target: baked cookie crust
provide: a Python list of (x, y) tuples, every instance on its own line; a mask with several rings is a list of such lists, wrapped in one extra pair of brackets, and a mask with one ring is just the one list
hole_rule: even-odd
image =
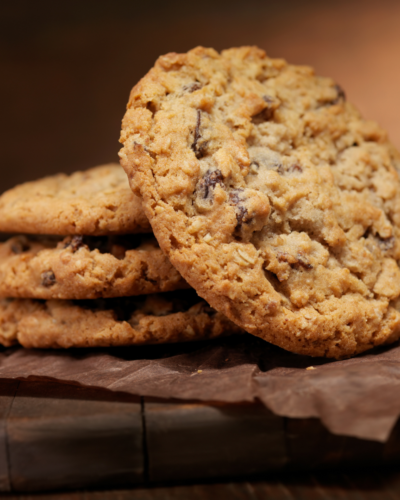
[(159, 247), (154, 237), (148, 236), (131, 235), (127, 236), (102, 237), (72, 236), (60, 240), (56, 238), (47, 239), (39, 237), (35, 239), (24, 236), (13, 237), (4, 243), (0, 243), (0, 297), (47, 299), (89, 299), (149, 294), (181, 289), (189, 287)]
[(198, 298), (194, 291), (184, 291), (184, 296), (176, 292), (125, 299), (114, 299), (91, 301), (65, 301), (59, 300), (41, 301), (25, 299), (0, 299), (0, 343), (5, 346), (11, 346), (18, 343), (27, 348), (103, 347), (171, 343), (203, 340), (243, 332), (239, 327), (229, 321), (226, 317), (210, 308), (205, 302)]
[(291, 65), (282, 60), (268, 58), (263, 50), (253, 47), (244, 47), (221, 52), (199, 47), (185, 54), (170, 53), (159, 58), (154, 67), (132, 90), (122, 126), (120, 159), (132, 185), (142, 195), (144, 209), (161, 247), (185, 279), (214, 307), (249, 332), (295, 353), (336, 358), (351, 356), (381, 344), (392, 342), (400, 337), (400, 315), (396, 306), (400, 294), (399, 245), (400, 210), (399, 155), (388, 140), (386, 132), (373, 122), (364, 120), (346, 99), (344, 91), (331, 79), (317, 76), (311, 68)]
[(151, 228), (143, 212), (140, 200), (131, 191), (125, 174), (119, 164), (109, 164), (92, 168), (83, 172), (76, 172), (71, 175), (61, 174), (22, 184), (7, 191), (0, 196), (0, 231), (12, 233), (63, 235), (97, 235), (143, 233), (151, 232)]

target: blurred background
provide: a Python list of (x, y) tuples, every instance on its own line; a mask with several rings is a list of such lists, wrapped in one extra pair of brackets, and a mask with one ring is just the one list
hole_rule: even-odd
[(119, 129), (130, 89), (150, 68), (158, 56), (169, 51), (186, 51), (197, 45), (211, 46), (219, 50), (233, 46), (256, 44), (273, 57), (282, 57), (293, 63), (313, 65), (319, 74), (332, 77), (345, 89), (349, 100), (355, 103), (366, 117), (377, 121), (388, 130), (392, 140), (400, 149), (400, 68), (398, 54), (400, 50), (400, 2), (396, 0), (240, 0), (172, 0), (168, 1), (104, 0), (11, 0), (0, 2), (0, 92), (1, 100), (0, 123), (0, 193), (17, 183), (61, 171), (70, 172), (117, 160)]

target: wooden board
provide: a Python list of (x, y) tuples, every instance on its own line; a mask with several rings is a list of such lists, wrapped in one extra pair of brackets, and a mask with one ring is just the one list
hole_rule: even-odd
[(17, 491), (33, 491), (63, 488), (98, 487), (112, 487), (134, 484), (143, 480), (142, 415), (140, 400), (123, 394), (114, 394), (108, 391), (97, 390), (51, 383), (36, 383), (20, 382), (6, 419), (8, 448), (9, 489)]
[[(318, 419), (286, 419), (286, 436), (290, 463), (289, 468), (294, 471), (325, 470), (332, 470), (332, 468), (358, 468), (394, 462), (396, 454), (400, 456), (398, 447), (400, 443), (397, 432), (392, 434), (388, 442), (384, 443), (343, 436), (335, 435), (329, 432)], [(384, 455), (386, 449), (390, 450), (392, 447), (393, 451), (385, 460)]]
[(0, 491), (9, 491), (10, 489), (9, 475), (8, 454), (7, 429), (7, 421), (13, 400), (15, 396), (19, 383), (18, 381), (12, 380), (5, 380), (0, 382)]
[[(23, 382), (0, 380), (0, 492), (28, 492), (83, 488), (119, 488), (132, 485), (186, 482), (235, 478), (235, 480), (259, 477), (272, 473), (344, 469), (395, 465), (400, 462), (400, 424), (395, 427), (388, 442), (384, 444), (330, 434), (317, 419), (286, 419), (273, 414), (260, 404), (231, 405), (139, 399), (126, 394), (77, 386), (64, 385), (53, 382)], [(292, 488), (305, 489), (303, 484)]]
[(146, 432), (149, 478), (151, 482), (167, 481), (171, 479), (182, 481), (206, 478), (241, 477), (282, 469), (287, 460), (283, 419), (274, 415), (262, 405), (207, 405), (196, 403), (177, 404), (145, 400)]

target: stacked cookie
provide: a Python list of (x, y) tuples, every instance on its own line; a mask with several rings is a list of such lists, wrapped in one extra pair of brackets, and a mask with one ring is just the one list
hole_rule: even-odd
[[(125, 173), (119, 165), (109, 164), (67, 176), (62, 174), (18, 186), (0, 196), (0, 228), (6, 241), (0, 244), (0, 319), (0, 343), (7, 346), (19, 343), (26, 347), (77, 347), (162, 343), (206, 339), (241, 330), (199, 298), (165, 256), (151, 232), (151, 228), (143, 212), (140, 199), (130, 190)], [(18, 233), (18, 236), (5, 237), (5, 233)]]

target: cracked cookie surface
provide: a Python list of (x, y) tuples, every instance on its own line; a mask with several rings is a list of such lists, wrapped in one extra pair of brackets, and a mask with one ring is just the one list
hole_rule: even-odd
[(398, 310), (400, 291), (400, 185), (396, 169), (400, 166), (399, 154), (388, 141), (387, 134), (373, 122), (365, 121), (345, 97), (344, 91), (331, 79), (316, 76), (311, 68), (291, 65), (282, 60), (268, 58), (262, 50), (253, 47), (216, 51), (199, 47), (185, 54), (170, 53), (159, 58), (152, 70), (133, 88), (122, 125), (120, 158), (133, 186), (140, 190), (144, 209), (161, 247), (185, 279), (213, 306), (246, 330), (292, 352), (314, 356), (347, 357), (381, 344), (392, 342), (400, 337), (400, 314)]
[(65, 235), (99, 235), (141, 233), (151, 232), (151, 228), (143, 212), (140, 200), (130, 190), (126, 175), (118, 164), (108, 164), (68, 175), (60, 174), (19, 185), (0, 195), (0, 231), (14, 233)]
[(221, 336), (244, 332), (220, 313), (214, 310), (198, 297), (192, 289), (183, 293), (174, 292), (158, 295), (120, 299), (111, 299), (88, 301), (67, 301), (59, 300), (41, 301), (26, 299), (0, 299), (0, 344), (7, 347), (20, 343), (23, 347), (34, 348), (106, 347), (113, 346), (156, 344), (195, 341), (215, 338)]
[(0, 296), (7, 297), (46, 299), (89, 299), (147, 294), (189, 288), (187, 284), (159, 247), (154, 237), (150, 236), (129, 235), (109, 237), (70, 236), (63, 239), (38, 237), (17, 236), (0, 245)]

